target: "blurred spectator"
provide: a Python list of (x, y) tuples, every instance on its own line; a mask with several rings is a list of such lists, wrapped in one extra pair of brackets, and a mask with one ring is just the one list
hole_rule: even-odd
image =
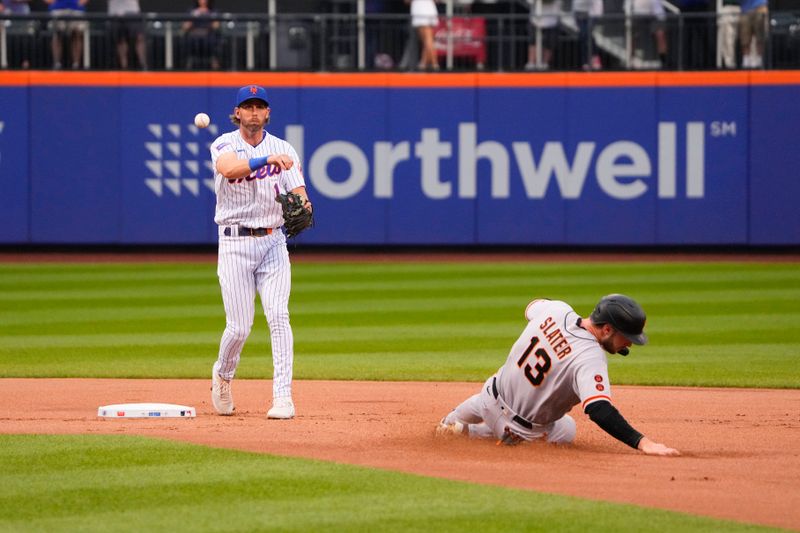
[(737, 64), (736, 59), (736, 39), (741, 9), (740, 6), (740, 0), (722, 0), (718, 14), (718, 35), (717, 43), (723, 67), (731, 69), (736, 68)]
[(593, 30), (591, 18), (603, 15), (603, 0), (573, 0), (572, 6), (575, 19), (579, 31), (578, 46), (579, 65), (585, 70), (599, 70), (602, 66), (599, 55), (599, 50), (592, 34)]
[(134, 46), (140, 69), (147, 70), (147, 66), (144, 33), (141, 20), (121, 17), (141, 14), (139, 0), (108, 0), (108, 13), (110, 17), (116, 17), (111, 21), (112, 35), (116, 41), (116, 48), (119, 68), (126, 71), (129, 67), (129, 43), (134, 39)]
[(685, 16), (683, 27), (683, 68), (687, 70), (703, 70), (715, 67), (716, 55), (713, 51), (714, 40), (712, 36), (715, 30), (716, 23), (713, 18), (709, 18), (708, 13), (716, 9), (711, 9), (710, 0), (680, 0), (678, 7)]
[(212, 70), (220, 69), (219, 48), (219, 34), (220, 22), (211, 18), (216, 14), (212, 9), (210, 0), (195, 0), (196, 7), (189, 12), (193, 18), (183, 23), (182, 30), (186, 38), (187, 55), (186, 70), (193, 69), (198, 61), (204, 66), (209, 63)]
[(25, 15), (30, 14), (30, 8), (29, 4), (30, 0), (3, 0), (0, 4), (0, 13), (4, 14)]
[[(12, 66), (18, 65), (24, 69), (30, 68), (30, 54), (33, 44), (33, 35), (14, 35), (8, 38), (10, 47), (12, 51)], [(3, 0), (0, 4), (0, 14), (7, 15), (26, 15), (30, 14), (29, 0)], [(27, 24), (34, 24), (34, 21), (12, 21), (12, 25)], [(19, 62), (16, 61), (16, 56), (19, 56)]]
[[(766, 40), (768, 19), (768, 9), (767, 0), (742, 0), (741, 7), (740, 34), (740, 41), (742, 53), (742, 64), (743, 68), (763, 68), (763, 61), (764, 45)], [(755, 53), (751, 47), (752, 43), (755, 47)]]
[[(557, 45), (559, 31), (559, 22), (562, 9), (562, 0), (529, 0), (531, 11), (530, 21), (534, 29), (528, 49), (528, 58), (524, 70), (546, 70), (550, 68), (554, 49)], [(541, 65), (538, 61), (537, 54), (537, 46), (538, 30), (541, 30)]]
[(366, 67), (381, 70), (389, 70), (394, 68), (395, 60), (392, 54), (394, 41), (398, 36), (393, 26), (385, 20), (371, 17), (371, 15), (380, 15), (395, 12), (396, 6), (405, 7), (398, 2), (390, 0), (366, 0), (365, 4), (366, 52)]
[(66, 20), (72, 18), (84, 16), (88, 0), (44, 0), (49, 7), (49, 11), (53, 18), (52, 52), (53, 56), (53, 69), (62, 69), (63, 40), (66, 36), (70, 43), (72, 69), (79, 69), (82, 63), (83, 41), (83, 33), (88, 30), (88, 24), (86, 20)]
[(420, 59), (417, 68), (420, 70), (439, 70), (438, 60), (434, 44), (434, 31), (438, 21), (438, 11), (434, 0), (410, 0), (410, 10), (412, 22), (412, 27), (416, 30), (421, 47)]
[(668, 67), (667, 44), (665, 29), (666, 18), (664, 9), (661, 0), (632, 0), (631, 12), (635, 16), (634, 21), (634, 41), (640, 44), (644, 50), (650, 49), (650, 39), (653, 38), (655, 42), (657, 54), (661, 63), (662, 68)]
[(409, 29), (401, 58), (398, 64), (398, 68), (402, 70), (412, 70), (415, 66), (418, 60), (420, 45), (418, 36), (415, 29), (409, 25)]

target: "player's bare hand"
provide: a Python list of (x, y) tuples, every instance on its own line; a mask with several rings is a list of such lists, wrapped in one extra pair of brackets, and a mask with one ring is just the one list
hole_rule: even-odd
[(641, 439), (639, 446), (639, 450), (648, 455), (665, 456), (680, 456), (680, 452), (678, 450), (668, 447), (663, 444), (655, 442), (645, 437)]
[(279, 154), (277, 155), (271, 155), (268, 159), (268, 163), (279, 167), (283, 170), (290, 170), (293, 166), (293, 160), (288, 155), (284, 154)]

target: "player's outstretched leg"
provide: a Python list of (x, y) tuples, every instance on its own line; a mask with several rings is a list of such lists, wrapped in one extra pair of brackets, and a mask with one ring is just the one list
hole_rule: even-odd
[(493, 438), (494, 434), (491, 428), (485, 423), (480, 421), (473, 423), (469, 423), (463, 422), (457, 419), (453, 412), (449, 415), (442, 419), (435, 429), (435, 434), (439, 436), (460, 435), (472, 438), (487, 439)]
[(481, 415), (482, 404), (480, 394), (476, 394), (464, 401), (446, 416), (440, 422), (435, 430), (436, 435), (462, 435), (475, 437), (479, 437), (483, 436), (480, 430), (476, 433), (476, 426), (484, 426), (489, 433), (492, 431), (482, 423), (483, 419)]

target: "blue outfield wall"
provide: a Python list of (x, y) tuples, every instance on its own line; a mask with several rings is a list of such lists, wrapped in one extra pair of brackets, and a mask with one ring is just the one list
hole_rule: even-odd
[[(298, 241), (317, 244), (681, 245), (685, 244), (800, 245), (800, 157), (795, 130), (800, 122), (800, 84), (769, 85), (584, 87), (576, 86), (510, 87), (274, 87), (265, 79), (272, 109), (271, 132), (290, 141), (300, 153), (318, 224)], [(208, 148), (215, 136), (229, 130), (235, 87), (74, 86), (28, 85), (0, 87), (0, 243), (71, 244), (198, 244), (215, 242), (213, 182)], [(213, 127), (200, 131), (191, 124), (198, 111), (210, 113)]]

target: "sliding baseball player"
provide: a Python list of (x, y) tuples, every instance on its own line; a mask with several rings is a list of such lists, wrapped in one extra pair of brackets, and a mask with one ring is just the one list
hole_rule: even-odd
[(605, 352), (627, 355), (632, 344), (644, 345), (647, 340), (644, 330), (646, 318), (644, 311), (632, 298), (613, 293), (601, 299), (589, 318), (581, 318), (566, 302), (541, 299), (532, 301), (526, 309), (527, 326), (513, 346), (505, 363), (496, 374), (487, 380), (479, 393), (464, 401), (440, 422), (437, 434), (461, 434), (481, 438), (497, 438), (499, 443), (512, 444), (540, 439), (553, 443), (571, 443), (576, 435), (576, 423), (567, 413), (578, 403), (592, 421), (618, 440), (649, 455), (674, 456), (680, 452), (651, 440), (634, 429), (613, 406)]

